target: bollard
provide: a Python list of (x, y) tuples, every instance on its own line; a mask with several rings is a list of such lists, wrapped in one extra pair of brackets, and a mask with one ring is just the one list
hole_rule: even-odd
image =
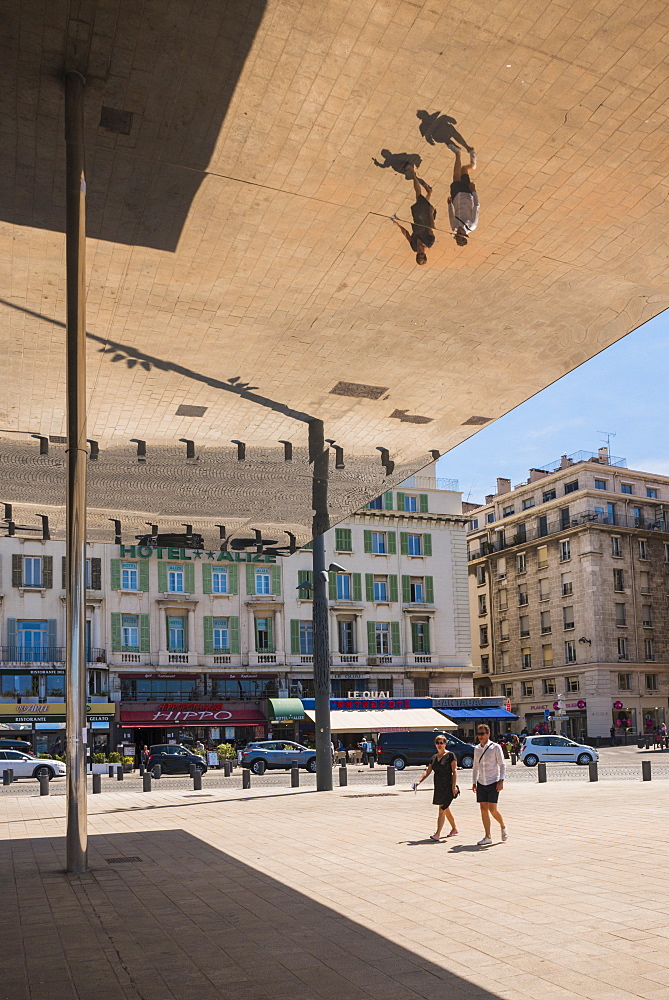
[(223, 763), (224, 777), (230, 777), (232, 772), (231, 760), (226, 759)]
[(39, 776), (39, 780), (40, 796), (49, 795), (50, 791), (49, 784), (50, 786), (49, 778), (49, 774), (44, 774)]
[(509, 756), (511, 756), (511, 763), (512, 765), (516, 765), (517, 763), (517, 755), (513, 753)]
[(189, 766), (189, 777), (194, 780), (196, 773), (197, 769), (196, 765), (191, 763)]
[(642, 761), (642, 781), (651, 781), (651, 761)]
[(299, 766), (294, 761), (291, 770), (291, 787), (299, 787), (299, 780), (300, 782), (299, 773)]
[(97, 794), (101, 793), (101, 773), (93, 773), (92, 778), (92, 790), (93, 794)]
[(10, 769), (3, 769), (3, 785), (6, 786), (11, 784), (12, 777), (12, 773)]
[(257, 763), (257, 768), (256, 774), (260, 775), (264, 775), (266, 771), (266, 762), (263, 760), (259, 760)]
[(196, 768), (193, 777), (193, 791), (202, 790), (202, 772), (200, 768)]
[(162, 774), (162, 770), (161, 765), (157, 764), (153, 767), (152, 774), (153, 779), (160, 779)]
[(145, 767), (143, 762), (140, 758), (139, 769), (139, 774), (142, 778), (145, 772)]
[(393, 765), (389, 765), (387, 768), (387, 786), (395, 786), (396, 774), (395, 769)]
[(109, 765), (108, 770), (108, 774), (109, 778), (113, 778), (114, 776), (114, 765)]
[(143, 784), (143, 792), (150, 792), (152, 789), (152, 780), (151, 773), (146, 770), (142, 778)]
[(122, 781), (124, 778), (123, 764), (119, 764), (118, 766), (117, 764), (117, 772), (116, 776), (118, 781)]
[(368, 761), (370, 770), (371, 769), (373, 769), (375, 765), (375, 763), (373, 755), (370, 755)]
[(346, 766), (340, 766), (339, 771), (339, 787), (347, 786), (347, 782), (348, 774)]
[(242, 768), (242, 789), (250, 789), (251, 785), (251, 771), (247, 768)]
[(544, 783), (547, 781), (546, 766), (545, 762), (539, 762), (537, 766), (538, 774), (538, 783)]
[(589, 778), (590, 782), (598, 782), (598, 763), (594, 761), (589, 762)]

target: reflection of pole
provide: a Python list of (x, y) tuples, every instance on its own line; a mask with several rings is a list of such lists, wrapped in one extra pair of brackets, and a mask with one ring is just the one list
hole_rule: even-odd
[(319, 420), (309, 423), (309, 453), (313, 468), (312, 503), (314, 515), (313, 520), (313, 653), (317, 774), (317, 791), (332, 790), (331, 728), (330, 721), (330, 666), (327, 582), (324, 532), (330, 527), (327, 504), (329, 461), (329, 452), (325, 445), (323, 423)]
[(66, 537), (67, 565), (66, 594), (66, 660), (67, 872), (84, 872), (87, 868), (86, 754), (85, 586), (86, 480), (85, 269), (85, 194), (83, 123), (83, 97), (84, 79), (79, 73), (71, 71), (65, 74), (66, 201), (67, 369), (67, 514)]

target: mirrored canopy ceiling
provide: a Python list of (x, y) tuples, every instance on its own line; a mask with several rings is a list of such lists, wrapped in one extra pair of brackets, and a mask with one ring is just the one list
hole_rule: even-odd
[[(499, 6), (449, 0), (76, 0), (11, 0), (3, 6), (0, 222), (0, 336), (5, 372), (0, 389), (0, 499), (15, 504), (18, 523), (49, 512), (54, 536), (63, 534), (65, 350), (63, 71), (74, 68), (86, 76), (88, 435), (95, 453), (89, 463), (89, 537), (112, 540), (111, 518), (121, 518), (130, 538), (156, 520), (166, 532), (185, 522), (215, 534), (217, 525), (293, 532), (301, 543), (311, 536), (313, 503), (308, 433), (316, 422), (331, 443), (327, 515), (333, 524), (667, 307), (669, 7), (664, 3), (559, 3), (546, 0)], [(477, 163), (453, 190), (454, 169), (469, 165), (473, 146)], [(426, 263), (417, 267), (414, 241), (425, 231)], [(465, 216), (467, 244), (455, 243), (459, 212)]]

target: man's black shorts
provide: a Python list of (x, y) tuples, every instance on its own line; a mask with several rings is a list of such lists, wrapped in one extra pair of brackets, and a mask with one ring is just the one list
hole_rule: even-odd
[(451, 198), (454, 198), (457, 193), (472, 193), (469, 175), (467, 173), (463, 173), (460, 181), (455, 181), (451, 183), (450, 190)]
[(497, 782), (485, 785), (477, 782), (476, 795), (477, 802), (492, 803), (497, 803), (499, 798), (499, 792), (497, 789)]

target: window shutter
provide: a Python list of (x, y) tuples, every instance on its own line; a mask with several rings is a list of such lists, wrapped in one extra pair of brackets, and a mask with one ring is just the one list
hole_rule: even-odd
[(400, 551), (402, 555), (408, 555), (408, 533), (404, 532), (400, 532)]
[(300, 653), (300, 620), (291, 620), (290, 624), (291, 644), (291, 653), (294, 655)]
[(275, 596), (281, 596), (281, 569), (280, 565), (273, 565), (271, 568), (271, 584), (272, 594)]
[(371, 530), (364, 530), (364, 553), (372, 553), (372, 534)]
[(167, 579), (167, 564), (160, 561), (158, 563), (158, 589), (160, 593), (166, 593), (168, 588)]
[(101, 590), (101, 558), (95, 557), (91, 559), (91, 590)]
[(6, 641), (10, 650), (7, 656), (7, 659), (11, 660), (16, 657), (17, 633), (17, 622), (16, 618), (7, 618), (6, 623)]
[(302, 546), (301, 548), (304, 550), (312, 551), (313, 549), (313, 541), (309, 541), (309, 542)]
[(412, 621), (411, 625), (412, 643), (412, 652), (416, 654), (419, 650), (418, 633), (418, 623)]
[(239, 654), (240, 650), (239, 619), (236, 615), (229, 618), (229, 636), (230, 652), (234, 654)]
[(376, 645), (375, 622), (369, 620), (367, 624), (368, 650), (368, 654), (372, 656), (376, 654)]
[(148, 560), (141, 560), (138, 565), (138, 582), (140, 591), (145, 592), (149, 592), (149, 579), (150, 565)]
[(273, 626), (274, 624), (272, 616), (268, 616), (267, 620), (268, 646), (268, 652), (273, 653), (275, 652), (274, 645), (274, 630)]
[(46, 555), (42, 557), (42, 587), (51, 589), (53, 586), (53, 557), (50, 555)]
[(194, 564), (188, 561), (185, 565), (185, 592), (191, 594), (195, 593), (194, 576)]
[(329, 572), (328, 576), (329, 586), (329, 600), (337, 600), (337, 583), (336, 578), (337, 574), (334, 572)]
[(362, 575), (359, 573), (352, 573), (352, 595), (353, 601), (360, 602), (362, 601)]
[(21, 555), (13, 554), (12, 557), (12, 587), (22, 587), (23, 583), (23, 561)]
[(112, 652), (121, 652), (122, 650), (121, 613), (111, 613), (111, 638)]
[(425, 599), (426, 603), (430, 604), (434, 603), (434, 595), (433, 576), (425, 576)]
[[(298, 584), (308, 583), (312, 585), (312, 572), (309, 570), (298, 570)], [(305, 587), (298, 590), (298, 599), (305, 600), (311, 600), (313, 597), (313, 587), (311, 586), (308, 588)]]
[(421, 513), (428, 513), (428, 494), (419, 494), (419, 509)]
[(352, 542), (351, 529), (347, 528), (335, 528), (335, 547), (337, 551), (343, 551), (348, 552), (352, 551)]
[(387, 546), (389, 554), (396, 554), (397, 549), (396, 544), (396, 532), (392, 531), (387, 531)]
[(145, 653), (150, 653), (150, 616), (147, 614), (140, 614), (139, 617), (140, 645), (140, 652)]
[(204, 651), (205, 655), (213, 655), (214, 651), (213, 638), (213, 616), (203, 616), (204, 642)]
[(430, 624), (429, 621), (424, 623), (424, 630), (425, 652), (430, 654), (431, 650)]
[(423, 549), (423, 554), (426, 556), (432, 556), (432, 537), (430, 533), (422, 535)]
[(61, 579), (61, 589), (66, 590), (67, 584), (67, 561), (66, 556), (63, 556), (61, 561), (62, 565), (62, 569), (61, 570), (62, 574)]
[(373, 574), (365, 574), (365, 583), (366, 601), (371, 602), (374, 600), (374, 579)]
[(392, 491), (387, 491), (384, 495), (384, 510), (393, 510), (393, 495)]
[(56, 647), (57, 641), (57, 619), (48, 619), (47, 624), (47, 646), (52, 650)]
[(389, 599), (391, 603), (398, 602), (398, 576), (393, 574), (389, 576)]
[(411, 599), (410, 584), (410, 576), (406, 575), (402, 575), (402, 599), (404, 603), (410, 603)]
[(400, 655), (400, 626), (398, 621), (394, 621), (390, 623), (391, 625), (391, 649), (392, 655)]
[(212, 594), (212, 566), (208, 563), (202, 563), (202, 580), (203, 594), (209, 595)]
[(398, 491), (397, 496), (397, 510), (401, 511), (405, 511), (405, 494)]
[(121, 590), (120, 559), (112, 559), (110, 562), (110, 580), (111, 590)]
[(227, 583), (228, 593), (232, 595), (237, 595), (239, 590), (238, 571), (238, 565), (232, 563), (227, 566)]
[(246, 564), (246, 587), (247, 595), (251, 595), (255, 594), (255, 567), (251, 564)]

